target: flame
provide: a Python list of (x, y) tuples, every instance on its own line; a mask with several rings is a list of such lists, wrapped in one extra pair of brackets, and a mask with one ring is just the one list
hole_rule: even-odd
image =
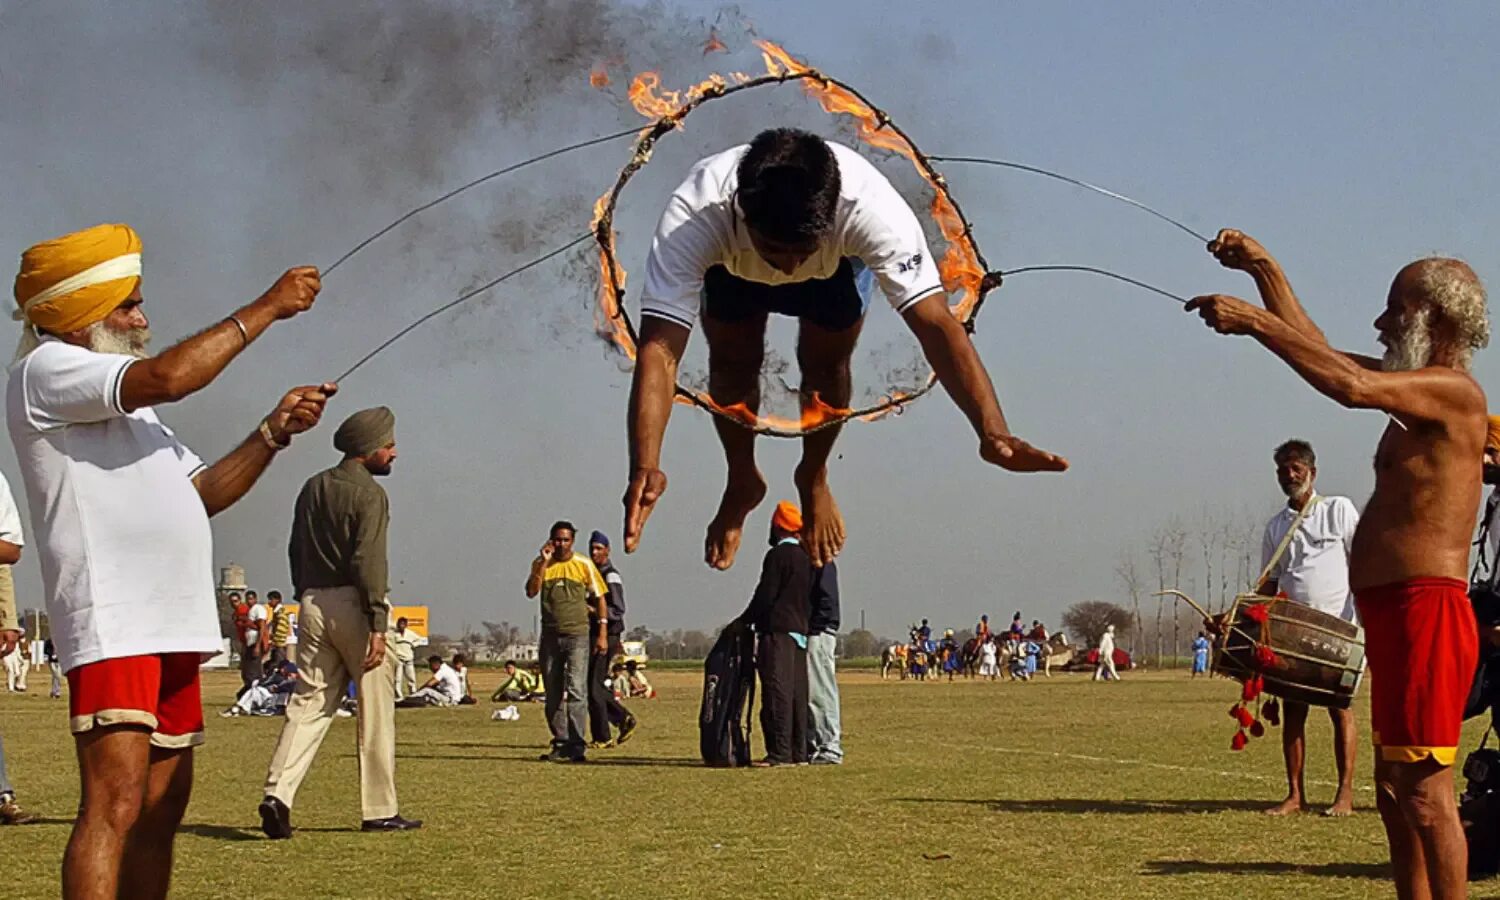
[(719, 37), (716, 27), (710, 30), (710, 35), (703, 47), (703, 55), (706, 56), (710, 53), (717, 52), (727, 52), (728, 48)]
[[(896, 153), (908, 159), (935, 193), (929, 210), (947, 245), (937, 266), (944, 286), (950, 297), (950, 312), (963, 321), (974, 311), (985, 274), (956, 207), (948, 197), (943, 179), (922, 164), (914, 147), (893, 127), (885, 115), (772, 42), (757, 39), (768, 76), (807, 75), (801, 81), (804, 91), (828, 113), (848, 116), (856, 120), (859, 138), (870, 146)], [(724, 89), (731, 83), (745, 83), (754, 77), (743, 73), (715, 74), (683, 91), (663, 90), (658, 72), (646, 71), (634, 77), (627, 93), (632, 106), (646, 119), (679, 121), (694, 102)], [(849, 417), (851, 410), (832, 407), (815, 395), (804, 399), (800, 420), (758, 415), (743, 404), (721, 406), (700, 391), (692, 396), (703, 405), (755, 428), (794, 432), (823, 424), (831, 418)], [(637, 350), (625, 326), (618, 299), (610, 287), (609, 258), (601, 250), (601, 293), (595, 321), (600, 334), (613, 341), (627, 357), (634, 361)], [(865, 421), (875, 421), (900, 409), (900, 404), (915, 395), (897, 391), (887, 398), (892, 408), (860, 417)], [(711, 31), (704, 53), (728, 50), (715, 31)], [(594, 205), (596, 227), (608, 199), (608, 192)], [(614, 277), (623, 290), (626, 273), (616, 260)], [(608, 235), (610, 256), (614, 256), (614, 233)], [(691, 404), (693, 400), (679, 395), (676, 401)], [(595, 71), (607, 79), (601, 67)]]
[(603, 64), (599, 63), (594, 66), (589, 75), (589, 82), (592, 87), (602, 90), (611, 84), (611, 80)]
[(720, 414), (735, 420), (753, 429), (778, 431), (786, 433), (804, 432), (833, 420), (849, 418), (852, 409), (837, 407), (826, 403), (816, 391), (802, 396), (801, 413), (798, 419), (758, 414), (743, 403), (723, 405), (716, 402), (705, 392), (695, 391), (690, 398), (679, 395), (676, 399), (678, 403), (693, 405), (695, 401)]

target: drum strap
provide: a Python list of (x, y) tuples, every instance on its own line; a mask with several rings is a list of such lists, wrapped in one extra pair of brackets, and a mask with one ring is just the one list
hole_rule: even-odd
[(1251, 590), (1258, 590), (1269, 574), (1277, 565), (1289, 547), (1292, 540), (1302, 522), (1313, 507), (1320, 499), (1314, 491), (1309, 497), (1302, 509), (1298, 511), (1276, 550), (1259, 575), (1251, 585)]

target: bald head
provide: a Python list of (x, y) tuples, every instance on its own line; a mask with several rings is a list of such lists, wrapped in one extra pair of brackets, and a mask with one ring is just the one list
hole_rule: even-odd
[(1489, 339), (1489, 325), (1485, 290), (1478, 277), (1465, 262), (1447, 257), (1428, 257), (1410, 263), (1399, 271), (1391, 286), (1387, 312), (1377, 323), (1387, 348), (1403, 344), (1409, 358), (1398, 368), (1415, 368), (1430, 364), (1445, 364), (1467, 370), (1474, 350), (1487, 346)]

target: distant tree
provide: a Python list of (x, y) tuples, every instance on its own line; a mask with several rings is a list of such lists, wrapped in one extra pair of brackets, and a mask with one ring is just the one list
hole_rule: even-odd
[(1061, 620), (1065, 632), (1076, 637), (1075, 642), (1083, 646), (1090, 646), (1096, 643), (1108, 625), (1114, 625), (1117, 639), (1131, 632), (1134, 619), (1130, 610), (1122, 606), (1105, 601), (1083, 601), (1072, 605), (1064, 613)]
[(845, 658), (872, 657), (880, 655), (881, 651), (890, 643), (879, 638), (874, 633), (864, 629), (854, 629), (842, 637), (842, 653)]
[(1135, 657), (1135, 641), (1142, 627), (1140, 600), (1144, 586), (1133, 556), (1124, 553), (1116, 566), (1116, 574), (1125, 588), (1133, 606), (1133, 627), (1131, 631), (1131, 655)]
[(522, 629), (506, 621), (495, 623), (485, 621), (481, 623), (486, 633), (484, 644), (497, 653), (502, 653), (507, 648), (519, 642)]

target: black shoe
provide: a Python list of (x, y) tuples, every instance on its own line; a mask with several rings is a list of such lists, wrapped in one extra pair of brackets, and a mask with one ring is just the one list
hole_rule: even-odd
[(405, 831), (419, 829), (423, 826), (421, 821), (404, 819), (399, 814), (384, 819), (364, 820), (361, 825), (361, 831), (370, 832)]
[(620, 727), (619, 733), (615, 741), (616, 745), (622, 745), (634, 734), (638, 727), (638, 720), (633, 715), (626, 718)]
[(558, 749), (551, 750), (551, 752), (541, 755), (540, 759), (547, 762), (566, 763), (576, 763), (587, 762), (584, 752), (571, 753)]
[(266, 796), (258, 807), (262, 825), (262, 831), (270, 839), (289, 839), (292, 835), (292, 827), (290, 823), (290, 809), (276, 797)]

